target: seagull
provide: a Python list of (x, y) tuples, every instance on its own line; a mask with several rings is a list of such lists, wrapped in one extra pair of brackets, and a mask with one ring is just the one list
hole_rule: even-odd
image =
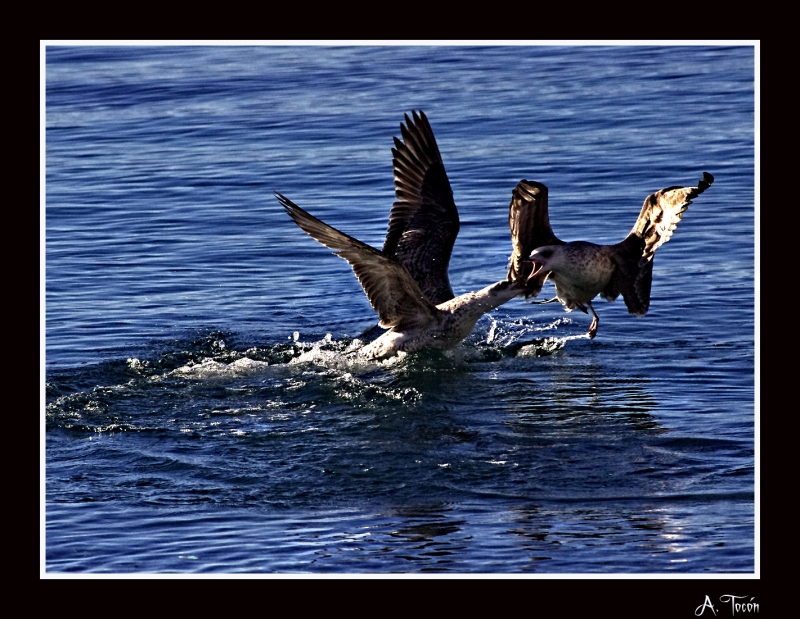
[(481, 316), (526, 291), (526, 282), (521, 279), (503, 279), (477, 291), (455, 296), (448, 278), (449, 261), (459, 228), (459, 218), (452, 191), (431, 127), (425, 113), (412, 111), (412, 118), (405, 114), (405, 124), (401, 124), (402, 141), (395, 137), (392, 151), (396, 200), (392, 206), (384, 246), (379, 250), (360, 241), (319, 220), (278, 192), (275, 196), (291, 218), (303, 231), (350, 264), (370, 303), (379, 316), (379, 325), (388, 331), (356, 352), (360, 358), (382, 359), (427, 348), (447, 349), (456, 346), (469, 334)]
[(589, 339), (596, 336), (599, 319), (590, 301), (598, 295), (611, 302), (621, 294), (630, 313), (640, 317), (645, 315), (649, 308), (654, 252), (669, 240), (691, 201), (706, 190), (715, 181), (711, 174), (705, 172), (696, 187), (671, 186), (651, 194), (645, 200), (638, 219), (626, 239), (614, 245), (599, 245), (584, 241), (564, 242), (555, 236), (548, 221), (548, 188), (541, 183), (522, 180), (513, 191), (509, 212), (509, 224), (512, 236), (512, 251), (507, 281), (526, 283), (525, 298), (536, 297), (549, 276), (556, 286), (556, 297), (539, 303), (561, 302), (567, 312), (577, 308), (593, 316), (588, 333)]

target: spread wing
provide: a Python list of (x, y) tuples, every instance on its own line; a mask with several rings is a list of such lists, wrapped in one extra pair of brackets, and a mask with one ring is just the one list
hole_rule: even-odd
[[(565, 243), (554, 235), (549, 221), (548, 206), (548, 190), (545, 185), (537, 182), (521, 180), (512, 192), (512, 197), (509, 209), (509, 223), (512, 245), (508, 275), (508, 281), (515, 281), (520, 278), (524, 280), (529, 276), (532, 269), (532, 263), (525, 261), (536, 248), (548, 245), (561, 245)], [(547, 272), (527, 282), (525, 294), (526, 298), (537, 296), (547, 277)]]
[(412, 112), (412, 120), (405, 114), (405, 125), (401, 124), (402, 142), (394, 137), (393, 159), (394, 179), (396, 198), (389, 219), (388, 231), (383, 248), (384, 255), (396, 258), (407, 270), (430, 302), (437, 305), (454, 297), (448, 276), (448, 268), (453, 246), (459, 230), (459, 217), (448, 178), (430, 125), (424, 113)]
[(629, 235), (638, 237), (644, 241), (642, 252), (639, 258), (639, 266), (652, 259), (656, 250), (670, 239), (682, 218), (683, 213), (694, 198), (701, 194), (713, 183), (714, 179), (711, 174), (704, 172), (703, 177), (699, 182), (697, 187), (668, 187), (648, 196), (645, 200), (639, 216)]
[(397, 327), (401, 330), (427, 325), (433, 319), (438, 310), (425, 298), (417, 284), (405, 268), (396, 259), (337, 230), (314, 217), (279, 193), (275, 195), (289, 215), (300, 228), (318, 242), (334, 250), (336, 255), (348, 261), (375, 311), (379, 314), (381, 328)]
[(705, 171), (703, 177), (696, 187), (669, 187), (649, 195), (645, 200), (639, 216), (633, 228), (625, 240), (613, 246), (617, 267), (614, 277), (603, 293), (603, 297), (612, 299), (621, 293), (630, 313), (643, 316), (649, 308), (654, 255), (656, 250), (670, 239), (681, 220), (683, 213), (694, 198), (701, 194), (713, 183), (714, 177)]

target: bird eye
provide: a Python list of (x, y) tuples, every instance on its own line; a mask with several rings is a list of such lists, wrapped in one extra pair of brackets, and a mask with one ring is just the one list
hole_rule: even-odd
[(551, 251), (553, 250), (545, 250), (540, 253), (540, 254), (542, 257), (547, 258), (551, 257), (553, 252)]

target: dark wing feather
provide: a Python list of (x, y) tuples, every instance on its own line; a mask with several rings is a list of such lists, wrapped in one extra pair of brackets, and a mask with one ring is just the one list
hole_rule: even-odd
[[(548, 245), (561, 245), (565, 243), (554, 235), (549, 221), (548, 206), (548, 188), (543, 184), (522, 179), (512, 192), (512, 197), (509, 209), (509, 223), (512, 245), (507, 281), (526, 280), (532, 269), (531, 262), (525, 261), (536, 248)], [(547, 272), (527, 282), (525, 294), (527, 298), (538, 295), (547, 277)]]
[(401, 330), (427, 325), (433, 319), (437, 310), (424, 296), (416, 283), (405, 269), (397, 260), (370, 246), (337, 230), (311, 215), (282, 195), (276, 192), (276, 197), (296, 224), (305, 232), (320, 243), (334, 250), (336, 255), (348, 261), (375, 311), (380, 315), (380, 326), (385, 328), (396, 327)]
[(694, 198), (701, 194), (713, 183), (714, 177), (705, 171), (697, 187), (668, 187), (648, 196), (645, 200), (638, 219), (627, 238), (614, 246), (617, 269), (611, 283), (603, 293), (604, 298), (614, 298), (621, 293), (630, 313), (642, 316), (648, 311), (652, 278), (654, 252), (670, 239), (681, 220), (683, 213)]
[(405, 125), (401, 124), (402, 141), (394, 139), (393, 159), (394, 179), (396, 198), (389, 219), (388, 231), (383, 248), (384, 255), (396, 258), (408, 271), (429, 301), (437, 305), (454, 297), (448, 276), (448, 268), (453, 246), (459, 230), (459, 217), (448, 178), (430, 125), (424, 113), (412, 112), (413, 120), (405, 114)]
[(616, 267), (608, 286), (601, 293), (601, 298), (612, 302), (621, 293), (629, 313), (640, 317), (645, 315), (649, 308), (651, 285), (654, 260), (652, 258), (640, 267), (636, 258), (631, 259), (618, 254), (613, 257)]

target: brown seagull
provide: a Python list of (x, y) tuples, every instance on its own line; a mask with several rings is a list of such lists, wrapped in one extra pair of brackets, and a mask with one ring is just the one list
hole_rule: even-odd
[(507, 281), (525, 281), (527, 287), (523, 294), (528, 298), (537, 296), (548, 277), (555, 283), (557, 297), (540, 303), (560, 301), (568, 312), (576, 308), (590, 311), (593, 317), (588, 333), (589, 338), (595, 338), (599, 319), (590, 302), (598, 295), (611, 302), (621, 293), (630, 314), (642, 317), (649, 308), (654, 252), (670, 239), (690, 201), (707, 189), (715, 179), (705, 171), (697, 187), (668, 187), (648, 196), (630, 233), (623, 241), (614, 245), (599, 245), (584, 241), (565, 242), (555, 237), (549, 222), (546, 185), (522, 180), (513, 191), (509, 214), (513, 249)]
[(454, 297), (447, 273), (452, 249), (459, 230), (459, 218), (452, 192), (432, 130), (424, 113), (412, 112), (413, 120), (405, 114), (405, 125), (401, 124), (402, 141), (394, 138), (393, 163), (396, 199), (390, 214), (387, 236), (382, 251), (374, 248), (326, 224), (278, 193), (276, 197), (298, 226), (318, 242), (334, 250), (336, 255), (348, 261), (374, 309), (380, 317), (380, 326), (390, 330), (357, 352), (360, 357), (381, 359), (396, 355), (399, 351), (412, 352), (425, 348), (451, 348), (464, 339), (482, 315), (526, 291), (524, 280), (501, 280), (478, 291)]

